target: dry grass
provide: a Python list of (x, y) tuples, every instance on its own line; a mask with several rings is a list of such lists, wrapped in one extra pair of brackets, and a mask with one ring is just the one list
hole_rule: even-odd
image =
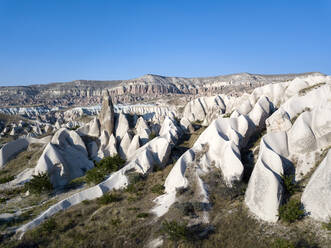
[(152, 187), (157, 184), (163, 183), (172, 166), (168, 166), (164, 170), (151, 173), (146, 179), (142, 178), (137, 180), (134, 184), (136, 190), (128, 191), (116, 191), (116, 195), (120, 196), (120, 201), (109, 201), (109, 204), (104, 205), (100, 204), (98, 200), (90, 201), (86, 201), (67, 210), (54, 215), (51, 227), (50, 229), (48, 223), (26, 233), (22, 241), (6, 241), (6, 247), (143, 247), (152, 234), (157, 232), (157, 226), (153, 225), (153, 215), (147, 214), (154, 204), (152, 201), (159, 193), (153, 193)]

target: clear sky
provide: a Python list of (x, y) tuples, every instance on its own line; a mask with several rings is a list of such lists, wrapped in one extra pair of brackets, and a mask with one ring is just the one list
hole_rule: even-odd
[(239, 72), (262, 73), (281, 73), (318, 71), (331, 75), (331, 0), (241, 0), (214, 0), (116, 0), (0, 0), (0, 85), (18, 85), (88, 79), (104, 80), (134, 78), (148, 73), (172, 76), (213, 76)]

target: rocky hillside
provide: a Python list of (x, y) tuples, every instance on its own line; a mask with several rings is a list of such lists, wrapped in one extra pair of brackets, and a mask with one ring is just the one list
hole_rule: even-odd
[(109, 89), (114, 103), (120, 102), (125, 103), (158, 98), (168, 95), (211, 95), (223, 93), (231, 94), (235, 95), (244, 90), (248, 91), (260, 86), (271, 83), (282, 82), (292, 80), (296, 77), (306, 77), (310, 75), (322, 75), (318, 73), (291, 74), (277, 75), (263, 75), (244, 73), (221, 76), (200, 78), (167, 77), (149, 74), (142, 77), (130, 80), (102, 81), (79, 80), (66, 83), (55, 83), (38, 85), (11, 87), (0, 87), (0, 106), (5, 107), (10, 106), (45, 105), (49, 107), (55, 106), (86, 105), (94, 105), (100, 102), (100, 97), (104, 89)]
[[(129, 106), (116, 111), (111, 98), (114, 88), (103, 91), (101, 110), (91, 120), (73, 128), (58, 123), (45, 133), (46, 137), (14, 136), (14, 140), (4, 142), (0, 150), (0, 242), (5, 247), (222, 247), (331, 247), (331, 98), (331, 77), (317, 74), (296, 76), (292, 81), (271, 77), (273, 82), (239, 94), (221, 94), (200, 96), (186, 103), (182, 111), (153, 105)], [(27, 132), (28, 128), (20, 121), (16, 126)], [(166, 84), (160, 79), (158, 85)]]

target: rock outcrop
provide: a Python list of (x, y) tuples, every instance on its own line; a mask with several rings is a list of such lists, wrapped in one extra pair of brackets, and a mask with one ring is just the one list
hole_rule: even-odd
[(312, 217), (320, 221), (328, 222), (331, 215), (331, 152), (330, 149), (326, 156), (313, 174), (308, 183), (303, 193), (302, 198), (302, 202), (307, 213)]
[[(230, 187), (232, 182), (241, 179), (244, 168), (241, 162), (240, 153), (240, 147), (244, 145), (252, 134), (257, 130), (258, 126), (255, 126), (254, 123), (258, 125), (261, 123), (258, 119), (265, 119), (268, 114), (271, 114), (272, 109), (267, 98), (261, 97), (256, 104), (251, 112), (248, 116), (241, 115), (237, 118), (224, 118), (220, 117), (211, 123), (208, 127), (200, 136), (195, 143), (192, 148), (185, 152), (177, 161), (167, 178), (164, 185), (166, 194), (155, 199), (157, 206), (152, 210), (158, 216), (164, 215), (175, 201), (176, 197), (176, 190), (179, 188), (187, 188), (190, 181), (197, 177), (201, 182), (200, 175), (208, 172), (213, 168), (217, 168), (221, 169), (224, 179)], [(197, 185), (204, 196), (202, 200), (208, 203), (208, 198), (202, 184)]]
[[(116, 189), (125, 188), (129, 183), (126, 173), (133, 170), (145, 174), (152, 170), (154, 166), (164, 166), (168, 159), (171, 151), (171, 144), (172, 140), (168, 139), (171, 135), (163, 135), (155, 138), (142, 147), (135, 151), (130, 160), (123, 168), (116, 172), (112, 173), (108, 179), (95, 186), (82, 191), (71, 196), (55, 204), (42, 213), (32, 221), (25, 224), (15, 231), (22, 237), (26, 231), (42, 223), (46, 219), (60, 211), (68, 208), (85, 200), (91, 200), (99, 197), (111, 190)], [(182, 131), (181, 130), (171, 130), (172, 133), (179, 133)], [(176, 125), (171, 125), (171, 127), (176, 128)], [(169, 128), (162, 128), (165, 130), (169, 130)], [(171, 124), (168, 121), (165, 125)]]
[(46, 147), (41, 155), (35, 168), (35, 174), (42, 173), (47, 173), (50, 177), (51, 182), (54, 187), (60, 187), (65, 185), (69, 183), (72, 179), (83, 176), (87, 170), (93, 168), (93, 162), (89, 160), (87, 151), (84, 143), (80, 136), (74, 131), (68, 131), (65, 127), (56, 132), (51, 141)]
[(112, 101), (110, 96), (109, 95), (108, 91), (105, 91), (103, 97), (101, 110), (99, 114), (99, 118), (101, 126), (101, 131), (105, 130), (106, 131), (108, 132), (108, 136), (109, 135), (113, 134), (114, 126), (114, 110)]
[(5, 144), (0, 150), (0, 168), (4, 166), (7, 162), (20, 152), (24, 150), (28, 147), (29, 143), (30, 142), (26, 139), (18, 139)]

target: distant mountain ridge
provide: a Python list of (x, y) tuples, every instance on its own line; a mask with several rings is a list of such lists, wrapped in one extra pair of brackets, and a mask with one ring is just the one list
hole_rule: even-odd
[(138, 78), (127, 80), (95, 81), (96, 80), (76, 80), (71, 82), (59, 83), (40, 84), (25, 86), (0, 86), (0, 105), (5, 106), (39, 105), (55, 106), (60, 105), (88, 105), (100, 103), (100, 97), (105, 89), (109, 90), (115, 102), (131, 102), (155, 98), (169, 94), (185, 94), (190, 95), (228, 93), (234, 92), (239, 89), (242, 90), (248, 90), (266, 84), (284, 81), (292, 80), (296, 77), (302, 77), (324, 75), (318, 72), (308, 72), (310, 73), (290, 74), (279, 74), (269, 75), (242, 73), (210, 77), (197, 77), (193, 78), (177, 77), (169, 77), (151, 74), (147, 74)]

